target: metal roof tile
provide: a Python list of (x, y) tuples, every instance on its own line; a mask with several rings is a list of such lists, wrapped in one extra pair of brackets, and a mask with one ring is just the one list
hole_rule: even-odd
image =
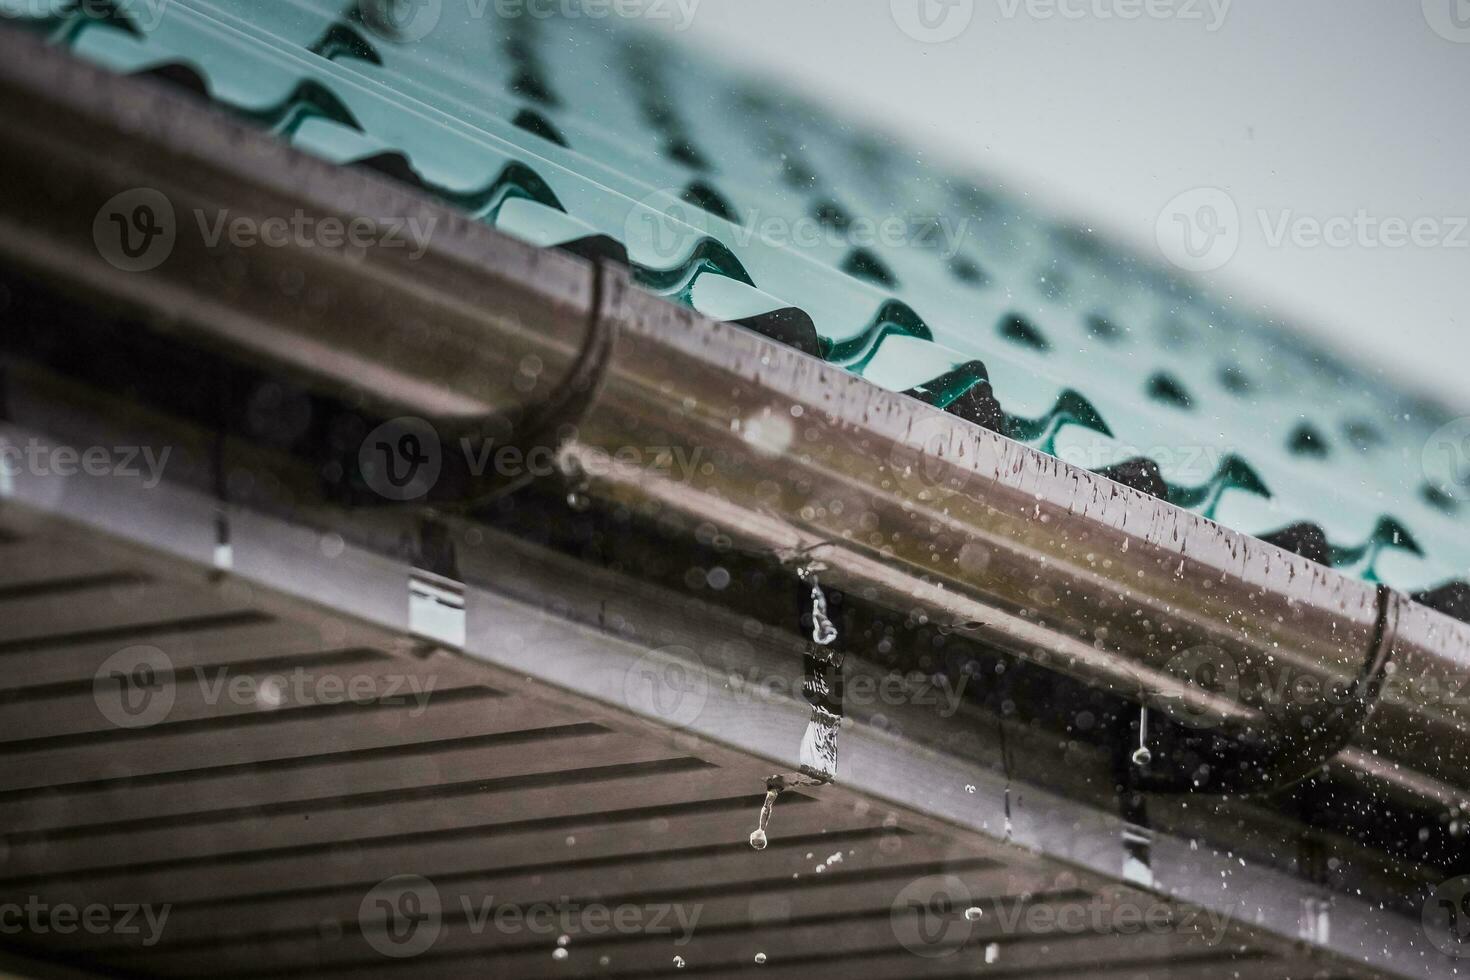
[(411, 182), (526, 241), (626, 258), (642, 285), (712, 317), (740, 322), (819, 354), (882, 386), (913, 394), (1098, 472), (1144, 475), (1174, 503), (1289, 548), (1308, 548), (1348, 574), (1414, 591), (1443, 589), (1470, 576), (1470, 545), (1451, 464), (1423, 451), (1446, 413), (1338, 360), (1278, 324), (1230, 307), (1165, 269), (1036, 211), (985, 183), (943, 172), (804, 103), (719, 70), (637, 30), (603, 20), (473, 17), (473, 5), (434, 4), (443, 19), (422, 38), (397, 40), (362, 14), (373, 5), (337, 0), (176, 0), (148, 32), (115, 11), (53, 0), (22, 4), (31, 24), (78, 54), (120, 72), (144, 72), (205, 89), (210, 99), (339, 164), (365, 164)]

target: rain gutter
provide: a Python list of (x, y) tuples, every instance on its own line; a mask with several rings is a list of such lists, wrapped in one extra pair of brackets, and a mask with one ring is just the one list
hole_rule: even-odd
[[(1455, 695), (1470, 673), (1470, 626), (1415, 604), (1398, 592), (1353, 579), (884, 389), (736, 325), (717, 323), (634, 287), (623, 269), (528, 247), (380, 176), (322, 163), (154, 82), (113, 77), (15, 31), (0, 32), (0, 169), (7, 189), (0, 207), (0, 256), (104, 307), (128, 311), (162, 333), (294, 376), (315, 389), (344, 395), (384, 417), (424, 418), (443, 448), (475, 443), (551, 454), (577, 492), (728, 536), (733, 544), (795, 563), (821, 562), (823, 582), (1123, 695), (1179, 724), (1161, 726), (1160, 759), (1181, 755), (1177, 740), (1218, 753), (1210, 787), (1245, 792), (1268, 790), (1330, 765), (1336, 771), (1445, 804), (1470, 794), (1470, 728)], [(205, 233), (223, 221), (296, 216), (430, 227), (426, 249), (336, 249), (309, 243), (246, 247)], [(161, 265), (133, 272), (105, 253), (105, 203), (143, 188), (163, 195), (177, 240)], [(479, 475), (454, 452), (444, 452), (445, 474), (408, 506), (451, 508), (505, 492), (507, 483)], [(1254, 676), (1343, 693), (1326, 707), (1257, 697)], [(1145, 772), (1154, 789), (1189, 789), (1195, 770)]]

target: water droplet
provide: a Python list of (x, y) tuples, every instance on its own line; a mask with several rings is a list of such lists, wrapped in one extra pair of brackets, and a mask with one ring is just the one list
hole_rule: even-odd
[(759, 965), (762, 965), (766, 962), (767, 958), (766, 954), (762, 952), (758, 952), (754, 958), (754, 962)]
[(568, 959), (569, 954), (567, 949), (558, 947), (552, 951), (552, 958), (557, 961), (562, 961)]
[(678, 969), (685, 968), (686, 962), (682, 956), (676, 955), (673, 959), (673, 965)]
[(768, 840), (766, 831), (776, 799), (784, 787), (784, 781), (779, 777), (772, 777), (767, 782), (767, 789), (758, 818), (758, 827), (750, 834), (749, 843), (755, 850), (762, 850), (766, 848)]
[(811, 634), (812, 641), (819, 646), (830, 646), (837, 638), (837, 630), (828, 615), (828, 609), (825, 595), (821, 587), (816, 573), (819, 566), (815, 563), (809, 563), (798, 570), (798, 576), (810, 585), (812, 629)]
[(579, 512), (587, 510), (590, 506), (590, 499), (586, 494), (575, 491), (567, 493), (566, 501), (569, 508)]
[(816, 645), (826, 646), (832, 644), (837, 639), (837, 631), (828, 614), (825, 595), (812, 577), (812, 640)]
[(557, 938), (556, 942), (559, 947), (565, 947), (569, 944), (570, 938), (567, 934), (562, 934)]
[(1000, 948), (998, 944), (993, 942), (986, 945), (985, 950), (984, 957), (986, 964), (993, 964), (999, 960)]
[(974, 795), (977, 791), (976, 785), (971, 784), (966, 784), (965, 789), (966, 793)]
[(966, 909), (964, 913), (964, 918), (970, 922), (975, 922), (981, 919), (983, 915), (983, 911), (980, 907), (972, 906)]
[(283, 703), (284, 695), (281, 682), (274, 678), (267, 678), (258, 687), (255, 693), (255, 701), (261, 707), (268, 709), (279, 707)]
[(1140, 707), (1138, 732), (1139, 736), (1139, 746), (1131, 756), (1133, 763), (1140, 767), (1148, 765), (1152, 758), (1151, 751), (1147, 748), (1148, 732), (1148, 707), (1145, 705)]

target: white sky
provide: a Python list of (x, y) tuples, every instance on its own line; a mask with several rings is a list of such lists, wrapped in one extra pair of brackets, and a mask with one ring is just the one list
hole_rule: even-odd
[[(1470, 207), (1470, 0), (784, 0), (699, 0), (683, 37), (736, 64), (836, 105), (842, 111), (989, 174), (1045, 209), (1060, 212), (1158, 256), (1155, 222), (1171, 198), (1194, 187), (1223, 187), (1239, 209), (1239, 245), (1223, 268), (1201, 274), (1213, 287), (1286, 316), (1364, 363), (1470, 412), (1470, 228), (1457, 229)], [(1272, 242), (1261, 220), (1352, 218), (1361, 211), (1369, 220), (1435, 218), (1422, 237), (1437, 244), (1368, 247), (1393, 232), (1380, 226), (1352, 233), (1346, 247)], [(945, 29), (969, 21), (957, 38), (924, 44), (897, 27), (921, 5)]]

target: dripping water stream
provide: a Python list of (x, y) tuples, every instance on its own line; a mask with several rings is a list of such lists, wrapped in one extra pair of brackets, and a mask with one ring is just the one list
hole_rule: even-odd
[(822, 785), (834, 781), (837, 770), (838, 736), (843, 715), (843, 654), (833, 646), (840, 635), (830, 616), (827, 594), (822, 589), (817, 573), (824, 567), (809, 560), (797, 570), (799, 582), (798, 623), (802, 627), (809, 620), (810, 626), (804, 661), (803, 693), (811, 708), (811, 713), (799, 747), (799, 772), (769, 776), (756, 830), (748, 840), (754, 849), (762, 851), (768, 844), (767, 829), (776, 800), (785, 790), (798, 785)]

